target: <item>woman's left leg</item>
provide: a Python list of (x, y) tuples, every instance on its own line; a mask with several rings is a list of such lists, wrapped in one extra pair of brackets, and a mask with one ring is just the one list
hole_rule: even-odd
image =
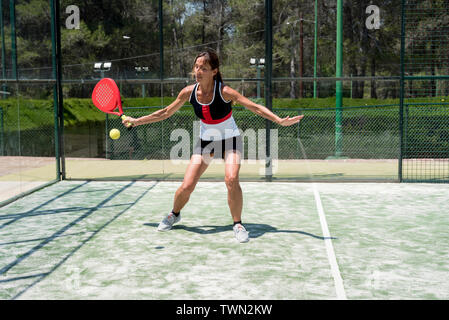
[(228, 203), (234, 223), (233, 228), (236, 239), (241, 243), (248, 242), (249, 240), (249, 235), (246, 229), (242, 224), (241, 220), (243, 203), (243, 199), (242, 190), (240, 186), (239, 179), (239, 172), (240, 168), (241, 156), (240, 152), (236, 151), (230, 151), (225, 153), (225, 181), (228, 191)]
[(228, 203), (233, 220), (235, 222), (241, 221), (242, 210), (243, 204), (243, 199), (242, 190), (240, 186), (239, 179), (239, 173), (241, 160), (241, 156), (239, 152), (235, 151), (229, 151), (225, 153), (225, 181), (228, 192)]

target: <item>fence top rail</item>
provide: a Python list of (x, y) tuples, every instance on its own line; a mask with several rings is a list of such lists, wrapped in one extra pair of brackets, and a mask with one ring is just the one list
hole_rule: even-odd
[[(363, 109), (386, 108), (391, 108), (395, 109), (400, 107), (399, 103), (397, 104), (370, 105), (350, 106), (343, 107), (343, 110)], [(274, 107), (275, 110), (280, 111), (294, 111), (298, 112), (319, 111), (326, 111), (335, 110), (335, 106), (327, 108), (326, 107), (320, 108), (284, 108)], [(410, 106), (448, 106), (449, 103), (444, 102), (424, 103), (415, 102), (413, 103), (406, 103), (403, 105)], [(164, 106), (139, 106), (137, 107), (123, 107), (124, 110), (136, 110), (159, 109), (166, 107)], [(246, 109), (241, 106), (233, 106), (233, 109), (241, 111)], [(190, 104), (187, 104), (181, 107), (182, 109), (191, 108)]]
[[(272, 82), (304, 81), (302, 82), (325, 82), (348, 81), (397, 81), (401, 80), (401, 76), (345, 76), (343, 77), (276, 77), (272, 78)], [(140, 78), (119, 78), (115, 77), (115, 81), (120, 81), (126, 83), (136, 84), (149, 83), (163, 84), (164, 83), (185, 83), (194, 82), (191, 78), (179, 77), (180, 78), (175, 77), (159, 79), (160, 78), (148, 78), (144, 79)], [(15, 79), (10, 79), (2, 78), (0, 82), (5, 83), (45, 83), (52, 84), (56, 83), (56, 80), (51, 78), (43, 79), (27, 79), (23, 78)], [(449, 75), (443, 75), (429, 76), (423, 75), (425, 76), (404, 76), (404, 80), (445, 80), (449, 79)], [(72, 83), (77, 84), (96, 84), (101, 78), (81, 79), (63, 79), (62, 82), (68, 84)], [(224, 81), (233, 82), (258, 82), (266, 80), (262, 77), (260, 78), (224, 78)]]
[(56, 80), (54, 79), (0, 79), (0, 82), (3, 83), (17, 83), (21, 84), (26, 83), (37, 83), (52, 84), (56, 83)]
[[(317, 81), (324, 82), (347, 81), (399, 81), (401, 76), (382, 76), (366, 77), (358, 76), (356, 77), (346, 76), (344, 77), (276, 77), (272, 78), (272, 82), (281, 82), (296, 81), (313, 82)], [(141, 84), (144, 83), (154, 83), (158, 84), (169, 83), (194, 83), (193, 79), (185, 77), (174, 77), (159, 79), (161, 78), (122, 78), (116, 76), (112, 77), (118, 82)], [(57, 81), (51, 78), (41, 79), (36, 78), (32, 79), (18, 78), (20, 79), (10, 79), (2, 78), (0, 82), (5, 83), (54, 83)], [(68, 84), (72, 83), (77, 84), (95, 84), (102, 78), (94, 78), (86, 79), (80, 78), (78, 79), (63, 79), (62, 82)], [(259, 78), (256, 77), (252, 78), (224, 78), (224, 81), (233, 82), (258, 82), (266, 80), (263, 77)], [(413, 78), (414, 80), (430, 78), (423, 75), (423, 77), (405, 77), (405, 79)], [(449, 79), (449, 76), (435, 76), (435, 79)]]
[[(277, 111), (294, 111), (298, 112), (313, 111), (326, 111), (335, 110), (335, 106), (327, 108), (326, 107), (320, 108), (290, 108), (274, 107), (273, 109)], [(386, 104), (384, 105), (371, 105), (355, 106), (351, 106), (343, 107), (344, 110), (355, 109), (359, 109), (382, 108), (398, 108), (400, 104)], [(156, 109), (160, 109), (166, 106), (139, 106), (137, 107), (123, 107), (123, 110), (139, 110)], [(233, 109), (239, 111), (246, 110), (246, 108), (239, 106), (233, 106)], [(443, 105), (446, 103), (429, 103), (429, 105)], [(183, 106), (182, 105), (181, 109), (192, 108), (187, 104)], [(424, 103), (417, 103), (415, 104), (409, 104), (412, 105), (424, 105)], [(449, 105), (449, 103), (446, 104)]]

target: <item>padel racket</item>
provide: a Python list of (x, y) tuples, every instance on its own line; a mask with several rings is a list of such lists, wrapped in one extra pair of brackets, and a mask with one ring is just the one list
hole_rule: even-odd
[[(117, 85), (113, 79), (109, 78), (103, 78), (98, 82), (94, 88), (92, 95), (92, 99), (93, 103), (97, 108), (106, 113), (113, 114), (117, 115), (123, 119), (126, 119), (126, 117), (123, 113), (122, 104), (119, 90)], [(118, 107), (118, 112), (114, 110)], [(128, 131), (132, 127), (128, 126)]]

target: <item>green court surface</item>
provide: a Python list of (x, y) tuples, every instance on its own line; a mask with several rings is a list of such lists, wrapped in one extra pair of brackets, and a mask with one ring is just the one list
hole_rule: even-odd
[(182, 221), (169, 232), (156, 232), (157, 225), (171, 208), (174, 193), (181, 182), (156, 182), (64, 181), (35, 192), (0, 209), (0, 299), (219, 299), (276, 299), (449, 299), (449, 202), (449, 185), (423, 184), (289, 183), (241, 182), (244, 195), (243, 221), (250, 233), (251, 242), (240, 244), (234, 238), (224, 182), (200, 182), (182, 212)]

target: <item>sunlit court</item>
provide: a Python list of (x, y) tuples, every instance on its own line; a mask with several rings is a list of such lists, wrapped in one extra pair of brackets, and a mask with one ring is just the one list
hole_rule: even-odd
[[(110, 1), (10, 0), (0, 3), (1, 50), (0, 127), (0, 300), (122, 300), (171, 301), (180, 305), (165, 305), (168, 314), (228, 316), (251, 312), (257, 305), (271, 309), (270, 301), (353, 300), (449, 300), (449, 59), (449, 4), (444, 1), (364, 1), (204, 0)], [(235, 301), (231, 309), (217, 304), (210, 310), (195, 302)]]
[(1, 299), (36, 299), (206, 299), (448, 299), (448, 283), (444, 281), (448, 266), (447, 228), (448, 186), (417, 184), (377, 184), (271, 183), (247, 182), (242, 184), (245, 196), (244, 215), (251, 242), (243, 245), (235, 241), (224, 193), (224, 183), (201, 182), (184, 212), (183, 220), (167, 233), (157, 232), (157, 226), (163, 216), (170, 208), (172, 195), (178, 186), (177, 182), (59, 182), (1, 209)]

